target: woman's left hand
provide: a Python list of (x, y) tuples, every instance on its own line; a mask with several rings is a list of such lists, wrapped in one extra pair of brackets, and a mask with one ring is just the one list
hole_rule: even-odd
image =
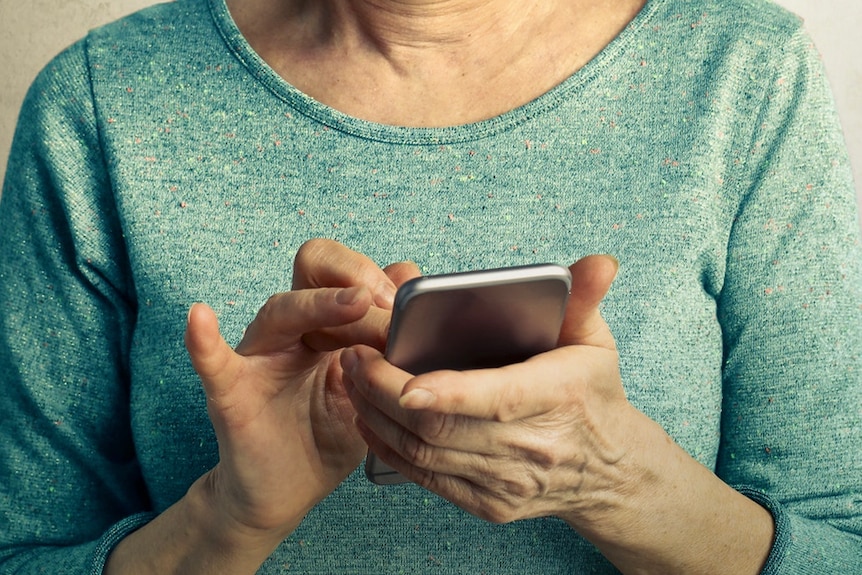
[(498, 523), (543, 516), (558, 516), (593, 544), (623, 573), (674, 575), (727, 574), (739, 575), (760, 572), (769, 553), (774, 527), (770, 511), (733, 489), (674, 442), (661, 427), (627, 401), (621, 382), (615, 341), (597, 309), (617, 273), (616, 261), (605, 256), (588, 256), (571, 267), (573, 278), (571, 295), (557, 348), (527, 361), (497, 369), (432, 372), (415, 377), (389, 364), (377, 350), (363, 346), (350, 347), (341, 354), (344, 386), (357, 413), (357, 426), (368, 445), (381, 459), (413, 481), (483, 519)]
[(615, 342), (597, 308), (615, 277), (618, 264), (611, 257), (589, 256), (572, 265), (572, 293), (557, 348), (522, 363), (499, 368), (468, 371), (438, 371), (414, 377), (388, 363), (378, 351), (358, 345), (342, 355), (345, 384), (358, 415), (357, 424), (371, 450), (403, 475), (477, 516), (493, 522), (506, 522), (524, 518), (552, 515), (576, 519), (573, 515), (593, 516), (590, 507), (606, 507), (626, 478), (622, 476), (634, 409), (627, 401), (621, 384)]

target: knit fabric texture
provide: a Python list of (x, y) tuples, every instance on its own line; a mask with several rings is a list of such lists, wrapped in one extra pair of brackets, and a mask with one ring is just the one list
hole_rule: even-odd
[[(651, 0), (629, 26), (590, 63), (544, 95), (499, 117), (464, 126), (422, 129), (379, 125), (339, 113), (289, 86), (250, 49), (221, 0), (180, 0), (153, 7), (92, 32), (50, 63), (35, 82), (22, 109), (0, 203), (0, 573), (99, 573), (115, 543), (182, 497), (193, 481), (217, 463), (217, 447), (201, 386), (182, 343), (188, 308), (200, 300), (217, 310), (226, 339), (233, 345), (269, 295), (289, 289), (296, 249), (313, 236), (333, 238), (383, 264), (410, 259), (427, 274), (541, 262), (568, 264), (591, 252), (615, 255), (622, 268), (601, 309), (617, 340), (627, 397), (703, 465), (772, 512), (778, 530), (765, 574), (862, 574), (862, 252), (849, 162), (820, 59), (798, 19), (764, 0)], [(610, 574), (618, 571), (560, 519), (544, 518), (499, 525), (485, 523), (415, 485), (375, 487), (358, 470), (304, 521), (259, 570), (263, 574)]]

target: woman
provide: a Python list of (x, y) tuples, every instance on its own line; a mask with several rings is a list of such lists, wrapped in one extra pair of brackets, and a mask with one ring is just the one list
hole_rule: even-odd
[[(179, 0), (95, 31), (58, 57), (38, 78), (24, 106), (2, 198), (2, 448), (4, 518), (0, 530), (2, 572), (187, 573), (358, 573), (851, 573), (862, 559), (862, 426), (858, 425), (862, 392), (862, 258), (847, 157), (817, 56), (796, 19), (767, 3), (731, 0), (584, 2)], [(574, 287), (557, 350), (499, 370), (440, 372), (414, 378), (388, 364), (381, 356), (395, 286), (417, 274), (503, 266), (535, 261), (573, 262)], [(415, 484), (377, 488), (355, 471), (368, 446)]]

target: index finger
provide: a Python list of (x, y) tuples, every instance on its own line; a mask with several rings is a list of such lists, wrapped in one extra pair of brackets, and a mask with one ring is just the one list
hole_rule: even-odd
[(386, 309), (391, 309), (396, 289), (395, 284), (383, 270), (370, 258), (333, 240), (325, 239), (312, 239), (302, 245), (295, 256), (292, 289), (296, 290), (325, 287), (342, 287), (365, 286), (372, 292), (374, 305)]

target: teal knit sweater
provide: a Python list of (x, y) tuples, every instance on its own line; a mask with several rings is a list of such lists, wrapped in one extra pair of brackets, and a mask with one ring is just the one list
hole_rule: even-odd
[[(320, 104), (286, 84), (251, 51), (220, 0), (181, 0), (152, 8), (95, 31), (56, 58), (37, 79), (23, 107), (3, 189), (0, 230), (0, 573), (99, 573), (113, 544), (182, 497), (192, 482), (218, 461), (203, 392), (182, 344), (187, 310), (195, 300), (213, 305), (232, 344), (269, 295), (288, 289), (297, 246), (311, 237), (332, 237), (384, 264), (411, 258), (427, 273), (550, 261), (566, 264), (594, 252), (615, 254), (623, 267), (602, 309), (618, 341), (624, 385), (631, 402), (661, 424), (680, 445), (727, 482), (772, 511), (778, 534), (765, 574), (862, 574), (862, 253), (848, 160), (819, 58), (797, 19), (763, 0), (651, 0), (625, 31), (588, 65), (537, 100), (486, 122), (441, 129), (410, 129), (363, 122)], [(617, 572), (595, 549), (559, 520), (546, 518), (501, 525), (486, 524), (414, 485), (378, 488), (356, 472), (312, 513), (262, 567), (260, 573), (608, 574)]]

